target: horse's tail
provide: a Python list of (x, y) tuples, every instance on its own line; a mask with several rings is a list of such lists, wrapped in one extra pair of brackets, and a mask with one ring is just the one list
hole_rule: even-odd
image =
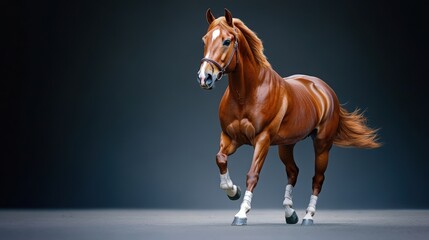
[(334, 144), (341, 147), (346, 147), (369, 148), (377, 148), (381, 146), (381, 143), (378, 142), (378, 137), (377, 133), (378, 129), (373, 129), (369, 128), (366, 124), (366, 118), (364, 117), (362, 112), (358, 109), (352, 112), (348, 112), (345, 108), (340, 107), (340, 115), (339, 124), (336, 136), (334, 140)]

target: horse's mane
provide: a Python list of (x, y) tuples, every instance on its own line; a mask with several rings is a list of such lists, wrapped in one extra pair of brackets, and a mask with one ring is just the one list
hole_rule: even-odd
[[(241, 20), (237, 18), (233, 18), (233, 23), (236, 28), (239, 29), (242, 34), (246, 40), (252, 52), (254, 58), (257, 64), (264, 67), (268, 67), (271, 68), (271, 66), (263, 52), (264, 48), (261, 39), (259, 39), (257, 35), (244, 24)], [(212, 25), (213, 27), (219, 25), (232, 31), (234, 31), (227, 23), (225, 19), (225, 17), (220, 17), (216, 19), (215, 19)]]

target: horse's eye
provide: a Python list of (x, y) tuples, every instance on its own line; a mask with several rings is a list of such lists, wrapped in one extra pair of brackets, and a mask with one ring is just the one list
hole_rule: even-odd
[(228, 39), (224, 41), (223, 44), (225, 46), (229, 46), (231, 42), (232, 41)]

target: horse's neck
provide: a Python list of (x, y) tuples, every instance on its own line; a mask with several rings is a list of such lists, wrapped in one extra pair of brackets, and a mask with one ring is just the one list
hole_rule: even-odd
[(265, 81), (269, 81), (273, 70), (270, 68), (259, 66), (255, 64), (251, 64), (246, 61), (242, 61), (237, 66), (236, 70), (228, 75), (229, 83), (229, 87), (230, 95), (236, 100), (240, 103), (249, 102), (246, 100), (252, 99), (256, 96), (258, 89)]

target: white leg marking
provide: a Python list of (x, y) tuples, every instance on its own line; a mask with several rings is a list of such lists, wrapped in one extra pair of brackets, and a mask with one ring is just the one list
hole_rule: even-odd
[(290, 184), (289, 184), (286, 186), (284, 198), (283, 205), (285, 208), (285, 216), (288, 217), (292, 216), (293, 212), (296, 211), (292, 208), (293, 206), (292, 196), (293, 186)]
[(221, 30), (217, 29), (213, 31), (212, 36), (212, 41), (213, 41), (220, 35), (220, 31)]
[(220, 188), (226, 192), (228, 196), (232, 197), (236, 195), (237, 191), (237, 186), (235, 185), (233, 185), (233, 183), (229, 175), (229, 171), (227, 170), (228, 171), (224, 174), (220, 174)]
[(316, 211), (316, 206), (318, 197), (314, 195), (312, 195), (310, 199), (310, 202), (307, 209), (306, 210), (306, 216), (305, 214), (304, 219), (313, 219), (313, 217)]
[(247, 218), (247, 212), (250, 211), (251, 207), (251, 201), (253, 196), (252, 192), (248, 191), (246, 191), (244, 197), (242, 204), (241, 204), (239, 212), (234, 216), (242, 219)]

